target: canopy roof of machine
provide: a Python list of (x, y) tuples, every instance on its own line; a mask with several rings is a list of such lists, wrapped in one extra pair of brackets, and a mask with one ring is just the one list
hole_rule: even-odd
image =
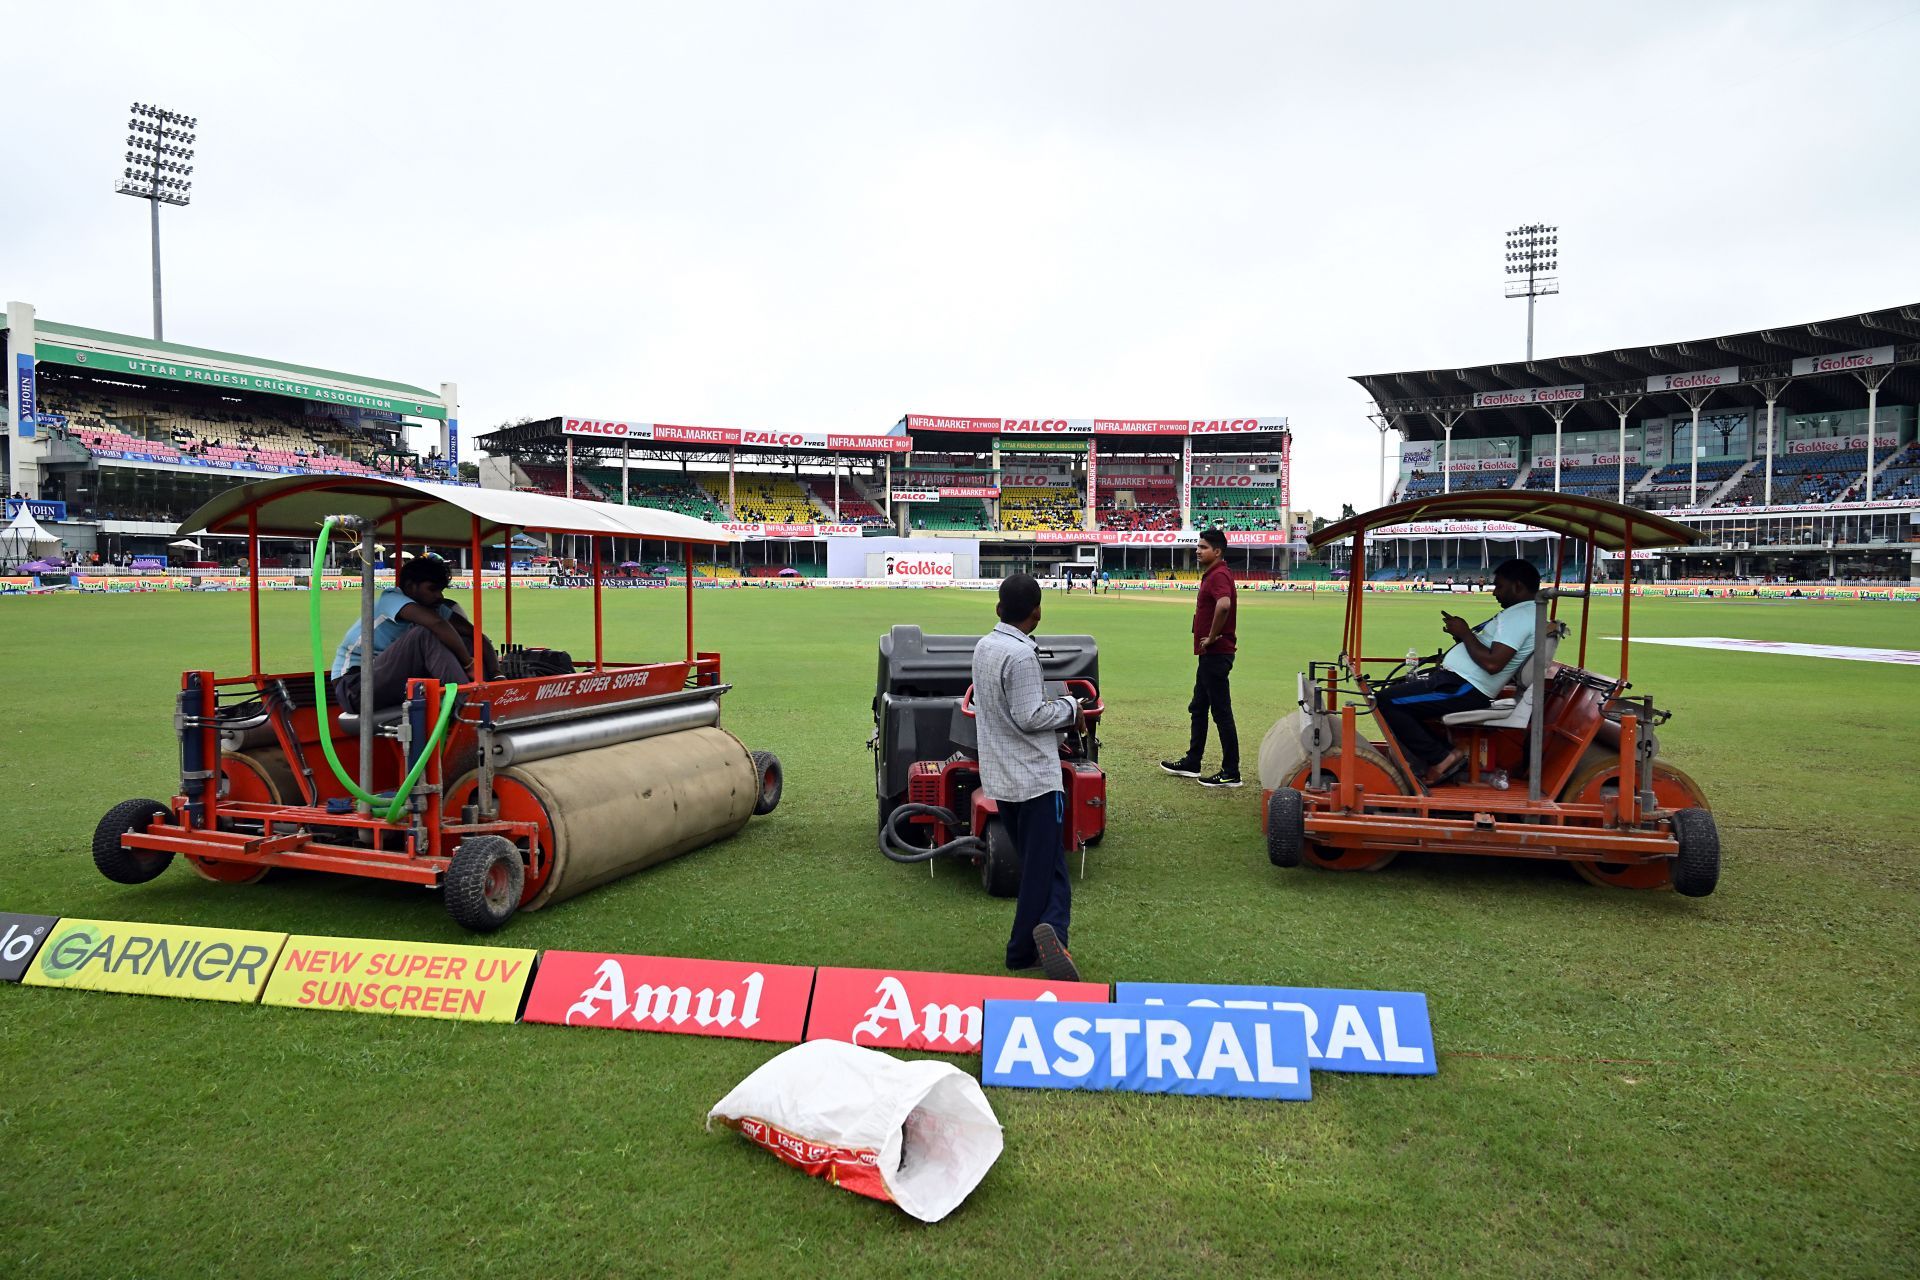
[(1656, 514), (1599, 497), (1531, 490), (1475, 490), (1415, 498), (1384, 506), (1324, 527), (1309, 538), (1308, 547), (1316, 550), (1364, 531), (1381, 530), (1418, 521), (1467, 520), (1508, 521), (1582, 539), (1591, 538), (1598, 548), (1609, 551), (1624, 550), (1629, 536), (1634, 550), (1693, 545), (1702, 536), (1698, 530)]
[(220, 493), (182, 521), (177, 533), (247, 534), (254, 515), (261, 535), (312, 537), (327, 515), (351, 515), (374, 520), (377, 534), (392, 535), (401, 524), (409, 542), (464, 546), (473, 537), (473, 522), (477, 517), (483, 542), (503, 542), (509, 530), (526, 529), (573, 534), (654, 539), (699, 544), (741, 542), (741, 536), (697, 518), (665, 510), (592, 502), (549, 495), (449, 485), (394, 478), (284, 476), (249, 483)]

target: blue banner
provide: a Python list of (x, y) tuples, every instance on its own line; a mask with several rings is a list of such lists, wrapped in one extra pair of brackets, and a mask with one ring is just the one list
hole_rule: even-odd
[(16, 364), (17, 378), (15, 392), (15, 404), (18, 410), (18, 437), (22, 439), (33, 439), (37, 417), (37, 386), (34, 356), (29, 352), (21, 351), (16, 353)]
[(65, 521), (67, 517), (67, 507), (63, 501), (7, 498), (5, 502), (5, 517), (9, 520), (16, 516), (23, 505), (29, 509), (34, 518), (41, 521)]
[(1304, 1017), (1309, 1061), (1314, 1069), (1359, 1073), (1430, 1075), (1438, 1072), (1425, 994), (1418, 993), (1285, 987), (1160, 983), (1118, 983), (1114, 992), (1117, 1001), (1154, 1006), (1296, 1011)]
[(1304, 1018), (1298, 1012), (991, 999), (985, 1002), (982, 1047), (982, 1083), (1007, 1087), (1120, 1091), (1302, 1100), (1312, 1097)]
[(459, 455), (458, 420), (450, 416), (447, 420), (447, 435), (446, 468), (450, 476), (457, 478)]

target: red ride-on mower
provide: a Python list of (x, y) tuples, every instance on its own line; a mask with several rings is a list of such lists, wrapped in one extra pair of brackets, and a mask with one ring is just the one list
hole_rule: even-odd
[[(692, 546), (737, 540), (725, 530), (674, 512), (390, 478), (287, 476), (228, 489), (189, 518), (180, 531), (245, 535), (249, 554), (250, 662), (242, 673), (185, 672), (176, 704), (181, 789), (169, 802), (133, 798), (114, 807), (96, 827), (92, 850), (97, 869), (119, 884), (151, 881), (178, 856), (199, 876), (225, 885), (250, 884), (279, 866), (439, 889), (449, 915), (468, 930), (496, 930), (519, 910), (533, 910), (731, 836), (781, 799), (781, 768), (772, 753), (752, 752), (721, 726), (721, 656), (694, 648)], [(459, 548), (477, 569), (490, 548), (506, 546), (499, 588), (500, 670), (490, 679), (479, 652), (469, 681), (411, 680), (402, 704), (379, 708), (364, 668), (357, 715), (341, 710), (326, 670), (338, 635), (321, 631), (319, 574), (310, 582), (309, 649), (291, 668), (267, 666), (260, 643), (258, 566), (261, 537), (317, 535), (315, 564), (335, 529), (360, 541), (361, 634), (374, 632), (376, 537), (392, 546)], [(601, 594), (603, 546), (638, 539), (682, 542), (687, 555), (684, 633), (654, 662), (622, 660), (605, 651)], [(591, 539), (592, 654), (582, 656), (514, 644), (512, 537), (523, 529), (571, 534)], [(470, 598), (472, 631), (483, 635), (496, 605), (474, 572)]]
[[(944, 857), (968, 858), (979, 866), (984, 890), (997, 898), (1017, 895), (1020, 877), (1019, 857), (995, 803), (981, 788), (970, 675), (976, 636), (924, 635), (917, 626), (895, 626), (881, 639), (873, 738), (881, 852), (894, 862), (921, 863)], [(1066, 810), (1062, 841), (1068, 853), (1079, 852), (1084, 876), (1086, 850), (1105, 836), (1106, 778), (1098, 763), (1098, 724), (1104, 708), (1099, 695), (1097, 645), (1087, 636), (1036, 636), (1047, 697), (1075, 696), (1086, 710), (1087, 731), (1062, 733), (1060, 747)]]
[[(1594, 884), (1704, 896), (1714, 891), (1720, 874), (1720, 840), (1707, 797), (1689, 775), (1662, 757), (1655, 729), (1670, 717), (1647, 695), (1628, 693), (1634, 551), (1691, 545), (1699, 534), (1662, 516), (1596, 497), (1522, 490), (1463, 491), (1404, 501), (1330, 525), (1308, 541), (1315, 548), (1351, 539), (1346, 620), (1341, 649), (1334, 662), (1311, 663), (1299, 682), (1299, 711), (1274, 724), (1259, 749), (1268, 855), (1274, 865), (1342, 871), (1377, 871), (1405, 851), (1557, 859)], [(1407, 669), (1401, 658), (1367, 654), (1363, 648), (1368, 531), (1431, 520), (1493, 520), (1526, 525), (1557, 536), (1556, 570), (1535, 601), (1537, 642), (1510, 690), (1484, 710), (1447, 713), (1441, 721), (1467, 761), (1461, 773), (1430, 785), (1377, 715), (1376, 688)], [(1602, 551), (1619, 556), (1624, 581), (1618, 675), (1588, 669), (1588, 601), (1594, 561)], [(1560, 587), (1568, 543), (1584, 542), (1585, 585)], [(1581, 602), (1576, 648), (1560, 604)], [(1361, 732), (1362, 717), (1377, 723), (1372, 738)]]

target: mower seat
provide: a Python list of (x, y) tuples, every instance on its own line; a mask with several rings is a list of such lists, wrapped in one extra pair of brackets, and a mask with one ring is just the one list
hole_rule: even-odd
[[(1487, 709), (1454, 712), (1440, 718), (1447, 727), (1473, 725), (1488, 729), (1525, 728), (1530, 724), (1534, 690), (1526, 681), (1532, 659), (1522, 664), (1515, 674), (1515, 682), (1520, 691), (1517, 697), (1495, 699)], [(1539, 658), (1542, 669), (1550, 670), (1561, 638), (1568, 632), (1567, 624), (1554, 621), (1547, 626), (1544, 649)]]
[[(373, 712), (372, 720), (376, 734), (396, 730), (405, 715), (406, 709), (403, 705), (394, 707), (377, 709)], [(356, 712), (340, 711), (335, 719), (341, 727), (357, 733), (360, 725), (360, 717)]]

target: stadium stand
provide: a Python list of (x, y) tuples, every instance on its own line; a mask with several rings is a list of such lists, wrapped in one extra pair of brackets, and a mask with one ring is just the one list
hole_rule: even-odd
[(991, 527), (985, 503), (977, 499), (942, 499), (935, 503), (915, 504), (910, 507), (912, 528), (933, 531), (985, 531)]
[[(1561, 469), (1560, 492), (1609, 498), (1616, 497), (1620, 474), (1616, 463), (1565, 467)], [(1554, 487), (1554, 470), (1550, 459), (1537, 460), (1527, 476), (1523, 487), (1528, 490), (1552, 491)], [(1629, 463), (1626, 472), (1626, 487), (1630, 491), (1648, 475), (1648, 468)]]
[[(1875, 478), (1875, 500), (1901, 500), (1920, 496), (1920, 441), (1906, 446), (1895, 454), (1893, 458)], [(1863, 487), (1856, 497), (1864, 497)]]
[[(734, 479), (734, 518), (744, 522), (767, 523), (812, 524), (821, 517), (801, 484), (791, 476), (756, 473), (737, 473)], [(723, 474), (702, 476), (701, 482), (717, 504), (724, 506), (727, 492), (728, 478)]]
[(1074, 530), (1082, 527), (1084, 510), (1081, 498), (1076, 490), (1058, 487), (1011, 487), (1002, 489), (1000, 500), (1001, 528), (1006, 531)]
[[(884, 526), (891, 523), (880, 509), (860, 494), (851, 481), (843, 478), (840, 484), (837, 520), (841, 523), (877, 526)], [(812, 494), (818, 500), (822, 519), (832, 516), (835, 509), (834, 482), (831, 477), (814, 479), (810, 486)]]
[[(527, 488), (534, 492), (555, 496), (567, 496), (565, 467), (560, 466), (526, 463), (519, 465), (527, 478)], [(607, 496), (587, 480), (583, 471), (576, 469), (573, 479), (573, 497), (593, 501), (605, 501)]]
[(1195, 487), (1191, 491), (1193, 527), (1197, 529), (1212, 527), (1240, 531), (1262, 531), (1278, 528), (1280, 519), (1278, 487), (1245, 488)]
[[(1516, 467), (1494, 471), (1456, 471), (1453, 475), (1452, 492), (1510, 488), (1518, 478), (1520, 470)], [(1400, 496), (1405, 499), (1441, 494), (1444, 488), (1441, 475), (1416, 471), (1409, 478)]]
[[(724, 509), (693, 476), (675, 472), (670, 473), (635, 470), (628, 474), (628, 505), (668, 510), (710, 521), (727, 520)], [(588, 479), (612, 501), (621, 491), (621, 473), (616, 468), (593, 468), (587, 472)]]

